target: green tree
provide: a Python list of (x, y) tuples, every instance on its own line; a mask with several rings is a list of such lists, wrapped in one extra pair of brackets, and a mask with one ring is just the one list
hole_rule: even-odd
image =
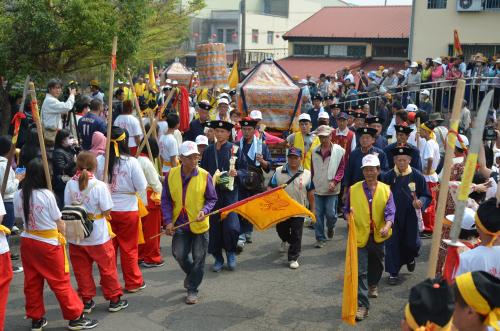
[(4, 124), (10, 111), (6, 96), (15, 81), (21, 82), (28, 73), (36, 80), (38, 86), (44, 85), (46, 80), (54, 76), (63, 77), (68, 74), (93, 68), (104, 68), (109, 63), (112, 37), (118, 35), (117, 65), (122, 68), (128, 65), (146, 65), (151, 60), (166, 60), (178, 55), (177, 51), (188, 36), (189, 17), (205, 5), (203, 0), (191, 0), (187, 2), (182, 0), (2, 0), (0, 6), (0, 75), (7, 84), (0, 84), (0, 105), (2, 113), (2, 122)]

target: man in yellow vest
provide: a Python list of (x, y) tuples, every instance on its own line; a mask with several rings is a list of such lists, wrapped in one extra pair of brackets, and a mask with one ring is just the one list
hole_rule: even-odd
[(300, 149), (302, 152), (302, 165), (304, 169), (311, 170), (311, 162), (312, 152), (316, 147), (320, 145), (319, 138), (315, 134), (311, 133), (312, 124), (310, 114), (304, 113), (299, 116), (299, 125), (300, 131), (292, 134), (287, 137), (287, 142), (290, 147), (294, 147)]
[(360, 321), (368, 316), (369, 304), (369, 297), (374, 298), (378, 297), (378, 285), (384, 269), (384, 243), (391, 235), (395, 217), (395, 206), (393, 197), (389, 186), (377, 180), (380, 173), (380, 161), (376, 155), (369, 154), (362, 158), (362, 170), (365, 180), (357, 182), (349, 188), (344, 207), (344, 214), (348, 217), (351, 212), (355, 225), (355, 229), (348, 229), (356, 231), (358, 254), (358, 310), (356, 314), (356, 320)]
[(196, 143), (191, 141), (186, 141), (180, 145), (180, 158), (182, 165), (172, 168), (165, 177), (161, 202), (164, 223), (166, 227), (166, 235), (173, 235), (172, 244), (172, 254), (186, 274), (184, 285), (187, 291), (186, 304), (198, 304), (198, 288), (202, 281), (204, 272), (205, 259), (208, 247), (208, 241), (209, 219), (206, 215), (213, 209), (217, 201), (217, 196), (212, 178), (208, 172), (197, 166), (200, 156)]

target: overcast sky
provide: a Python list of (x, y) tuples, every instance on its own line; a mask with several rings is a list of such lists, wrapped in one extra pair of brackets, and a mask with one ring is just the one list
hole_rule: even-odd
[[(385, 1), (386, 0), (346, 0), (346, 2), (349, 2), (358, 5), (384, 5)], [(413, 0), (387, 0), (387, 5), (411, 5), (412, 1)]]

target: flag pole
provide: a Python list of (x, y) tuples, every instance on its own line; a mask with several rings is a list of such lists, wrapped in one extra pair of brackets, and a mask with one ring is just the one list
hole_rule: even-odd
[[(456, 134), (448, 134), (441, 183), (439, 189), (439, 194), (438, 198), (434, 229), (432, 239), (431, 249), (428, 264), (427, 277), (432, 279), (435, 277), (438, 257), (440, 247), (442, 231), (442, 225), (445, 212), (447, 196), (448, 196), (449, 186), (454, 150), (457, 137)], [(451, 132), (458, 132), (460, 117), (462, 106), (462, 102), (464, 98), (465, 86), (465, 80), (459, 79), (456, 85), (456, 92), (449, 126)]]
[(103, 181), (108, 184), (108, 174), (109, 158), (111, 138), (112, 126), (112, 100), (114, 81), (114, 75), (116, 68), (116, 63), (117, 41), (117, 36), (114, 36), (112, 44), (111, 63), (110, 68), (110, 77), (108, 101), (107, 135), (105, 155), (105, 162), (103, 176)]

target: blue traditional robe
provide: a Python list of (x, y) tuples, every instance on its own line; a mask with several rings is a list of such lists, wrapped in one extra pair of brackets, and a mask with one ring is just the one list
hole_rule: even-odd
[(364, 180), (364, 178), (361, 167), (362, 165), (362, 158), (368, 154), (377, 154), (380, 162), (380, 167), (382, 172), (387, 171), (388, 169), (387, 162), (387, 158), (383, 150), (377, 147), (371, 147), (366, 154), (361, 151), (361, 147), (357, 146), (354, 151), (351, 152), (349, 159), (348, 166), (346, 167), (343, 182), (346, 187), (349, 187), (359, 181)]
[[(410, 144), (406, 144), (406, 147), (408, 147), (412, 149), (411, 159), (410, 166), (413, 168), (415, 168), (421, 172), (422, 172), (422, 166), (421, 159), (419, 151), (415, 146)], [(397, 143), (395, 143), (388, 145), (384, 150), (385, 154), (386, 153), (389, 169), (391, 169), (395, 167), (393, 155), (391, 154), (391, 150), (395, 148), (397, 145)]]

